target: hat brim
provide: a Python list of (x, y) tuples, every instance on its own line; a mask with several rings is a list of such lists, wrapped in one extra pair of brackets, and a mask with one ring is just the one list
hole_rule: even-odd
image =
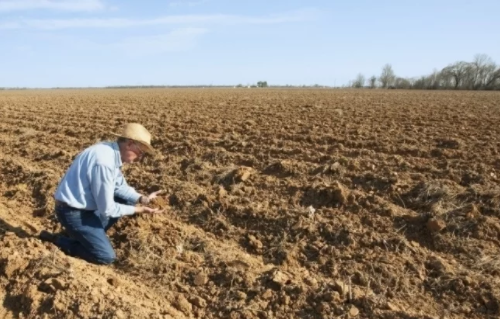
[(128, 137), (124, 136), (121, 134), (119, 134), (111, 132), (110, 134), (119, 137), (121, 137), (136, 141), (137, 142), (146, 147), (146, 153), (150, 154), (154, 154), (155, 153), (155, 149), (150, 145), (141, 141)]

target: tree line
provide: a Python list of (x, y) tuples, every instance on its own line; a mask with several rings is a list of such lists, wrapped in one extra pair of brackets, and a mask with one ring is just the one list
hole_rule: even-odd
[(490, 57), (484, 54), (477, 54), (472, 62), (460, 61), (450, 64), (439, 71), (435, 71), (431, 74), (415, 78), (405, 78), (396, 76), (391, 64), (385, 64), (379, 77), (373, 76), (367, 79), (363, 74), (358, 74), (356, 78), (350, 83), (350, 87), (357, 88), (367, 87), (371, 88), (414, 89), (445, 89), (468, 90), (500, 90), (500, 66), (495, 63)]

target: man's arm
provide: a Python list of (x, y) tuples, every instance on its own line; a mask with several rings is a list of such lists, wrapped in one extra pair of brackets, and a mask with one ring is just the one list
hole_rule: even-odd
[(130, 187), (125, 180), (120, 170), (118, 174), (114, 191), (115, 196), (127, 201), (128, 202), (136, 203), (138, 202), (141, 195), (137, 192), (136, 192), (134, 188)]
[(114, 201), (115, 189), (114, 178), (114, 174), (113, 170), (105, 166), (97, 164), (92, 168), (91, 177), (92, 175), (91, 190), (97, 205), (97, 209), (98, 213), (111, 218), (134, 214), (136, 210), (134, 206), (125, 205), (119, 204)]

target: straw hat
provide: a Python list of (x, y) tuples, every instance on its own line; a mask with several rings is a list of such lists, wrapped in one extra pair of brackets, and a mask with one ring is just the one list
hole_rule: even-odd
[(122, 132), (118, 134), (116, 133), (110, 133), (113, 135), (130, 139), (139, 142), (147, 148), (146, 152), (151, 154), (155, 151), (151, 145), (151, 135), (145, 127), (140, 124), (136, 123), (127, 123), (123, 128)]

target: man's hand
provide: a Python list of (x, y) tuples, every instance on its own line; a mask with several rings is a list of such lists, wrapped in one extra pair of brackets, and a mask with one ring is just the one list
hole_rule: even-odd
[(155, 209), (148, 207), (135, 207), (135, 213), (144, 213), (153, 214), (162, 213), (166, 210)]
[(139, 202), (144, 205), (147, 205), (153, 200), (160, 194), (164, 193), (163, 189), (158, 191), (154, 192), (147, 196), (141, 196)]

